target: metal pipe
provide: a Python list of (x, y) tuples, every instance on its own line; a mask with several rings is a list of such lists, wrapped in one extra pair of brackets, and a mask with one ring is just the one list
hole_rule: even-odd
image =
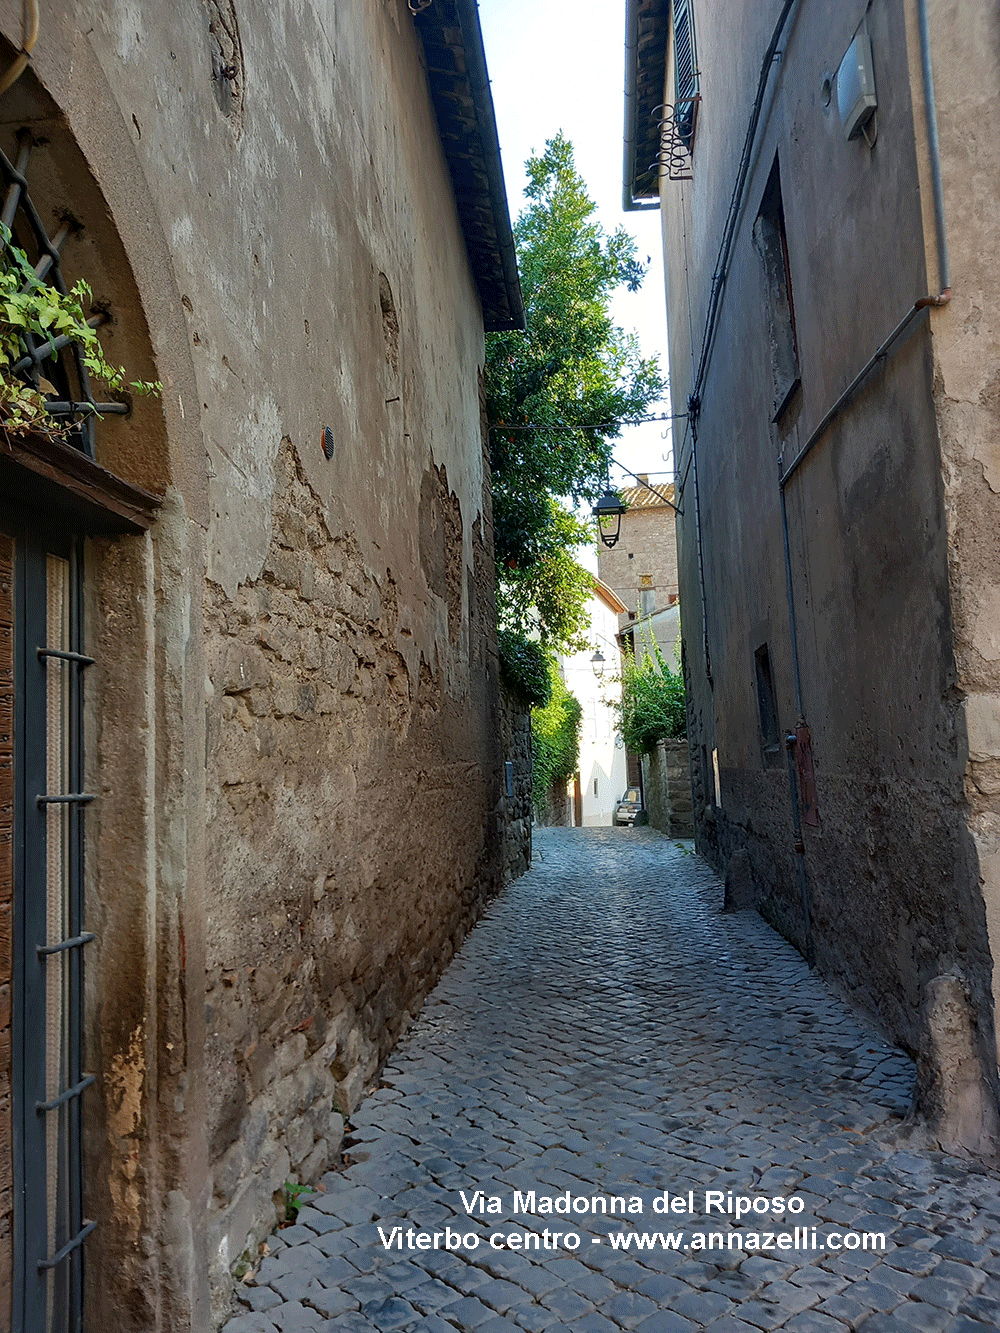
[[(785, 492), (783, 486), (779, 489), (786, 579), (786, 596), (792, 653), (793, 671), (797, 717), (804, 719), (803, 697), (797, 635), (797, 622), (794, 598), (789, 532)], [(782, 462), (779, 458), (779, 469)]]
[(917, 0), (925, 108), (932, 181), (932, 188), (937, 238), (940, 296), (929, 304), (941, 305), (946, 304), (951, 295), (950, 265), (945, 221), (944, 200), (936, 110), (928, 17), (926, 0)]
[(811, 970), (815, 965), (815, 954), (811, 920), (811, 910), (808, 880), (805, 862), (805, 846), (803, 841), (798, 786), (794, 754), (796, 739), (795, 732), (786, 733), (785, 739), (791, 806), (792, 804), (795, 844), (796, 864), (804, 926), (807, 963)]
[(915, 303), (842, 392), (821, 420), (787, 468), (780, 476), (779, 485), (783, 494), (786, 484), (844, 406), (879, 362), (884, 359), (893, 344), (922, 310), (935, 303), (935, 298), (925, 297)]
[(708, 630), (707, 609), (707, 601), (703, 561), (701, 511), (698, 479), (697, 456), (697, 412), (692, 409), (691, 422), (692, 445), (691, 455), (696, 547), (696, 556), (701, 608), (703, 639), (703, 649), (706, 677), (710, 687), (714, 688)]

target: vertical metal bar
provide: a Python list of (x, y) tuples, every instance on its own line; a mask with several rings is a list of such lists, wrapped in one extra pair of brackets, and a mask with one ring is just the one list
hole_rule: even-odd
[[(67, 1109), (69, 1137), (68, 1153), (69, 1229), (71, 1235), (79, 1234), (83, 1224), (82, 1100), (76, 1097)], [(84, 806), (70, 805), (70, 897), (67, 936), (81, 935), (84, 929)], [(69, 980), (69, 1016), (70, 1058), (68, 1084), (75, 1085), (82, 1077), (83, 1053), (83, 983), (84, 949), (68, 950)], [(83, 699), (84, 677), (83, 662), (66, 662), (62, 669), (70, 673), (70, 777), (73, 790), (82, 791), (84, 772)], [(83, 542), (77, 536), (70, 551), (70, 635), (69, 650), (83, 655)], [(67, 1257), (70, 1268), (68, 1288), (70, 1327), (74, 1331), (82, 1327), (84, 1250), (81, 1244)]]
[(45, 1042), (37, 1037), (46, 1030), (46, 958), (37, 956), (36, 945), (47, 942), (46, 845), (46, 812), (30, 796), (46, 789), (46, 663), (32, 650), (44, 634), (47, 604), (45, 551), (37, 541), (25, 536), (20, 543), (20, 584), (18, 592), (18, 652), (20, 678), (18, 812), (21, 833), (20, 864), (15, 896), (19, 921), (15, 956), (18, 966), (20, 1085), (18, 1173), (16, 1199), (20, 1216), (19, 1272), (21, 1333), (32, 1333), (46, 1327), (47, 1280), (36, 1265), (47, 1256), (47, 1173), (53, 1165), (48, 1162), (45, 1117), (35, 1111), (36, 1102), (46, 1100)]
[(13, 757), (14, 779), (12, 959), (12, 1131), (14, 1196), (13, 1205), (13, 1262), (12, 1333), (25, 1333), (26, 1231), (23, 1202), (27, 1188), (25, 1178), (25, 1108), (28, 1103), (25, 1063), (24, 981), (25, 941), (23, 894), (25, 851), (24, 824), (24, 740), (23, 707), (25, 683), (25, 659), (24, 590), (25, 554), (21, 534), (17, 532), (15, 538), (13, 604), (14, 640), (14, 686)]
[(810, 899), (807, 872), (805, 862), (805, 848), (803, 839), (795, 756), (796, 737), (793, 731), (785, 736), (790, 797), (792, 809), (795, 840), (794, 849), (796, 857), (796, 866), (803, 917), (807, 963), (811, 970), (815, 965), (815, 954), (811, 918)]
[[(800, 719), (804, 717), (796, 616), (790, 549), (790, 544), (785, 489), (784, 485), (779, 482), (783, 543), (786, 580), (786, 593), (797, 715)], [(778, 457), (779, 477), (782, 473), (783, 459)]]

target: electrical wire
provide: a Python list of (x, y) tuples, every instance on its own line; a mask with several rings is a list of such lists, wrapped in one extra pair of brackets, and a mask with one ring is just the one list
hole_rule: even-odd
[(555, 431), (616, 430), (623, 426), (686, 419), (689, 413), (683, 413), (654, 415), (609, 422), (572, 424), (558, 423), (532, 423), (513, 425), (499, 423), (488, 426), (489, 431), (514, 432), (538, 431), (550, 432)]
[(25, 0), (25, 7), (28, 18), (28, 34), (22, 46), (22, 50), (0, 81), (0, 95), (7, 91), (23, 73), (29, 62), (31, 53), (38, 40), (40, 24), (38, 0)]

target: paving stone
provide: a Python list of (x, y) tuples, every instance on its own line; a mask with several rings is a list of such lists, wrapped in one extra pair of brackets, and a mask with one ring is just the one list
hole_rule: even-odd
[(977, 1319), (985, 1324), (994, 1328), (1000, 1328), (1000, 1291), (995, 1286), (990, 1294), (985, 1293), (970, 1297), (963, 1301), (959, 1308), (959, 1314), (973, 1319)]
[(921, 1302), (907, 1302), (889, 1314), (881, 1313), (874, 1314), (855, 1325), (858, 1333), (944, 1333), (952, 1321), (952, 1316), (937, 1307)]
[(731, 1311), (733, 1304), (728, 1298), (714, 1291), (701, 1290), (679, 1295), (671, 1300), (671, 1309), (690, 1319), (705, 1323)]
[[(347, 1130), (348, 1166), (329, 1173), (259, 1265), (256, 1285), (239, 1288), (250, 1309), (229, 1321), (224, 1333), (292, 1333), (299, 1325), (359, 1333), (547, 1330), (746, 1333), (781, 1328), (794, 1332), (981, 1333), (1000, 1324), (1000, 1183), (972, 1164), (899, 1143), (892, 1118), (909, 1105), (913, 1067), (815, 975), (792, 948), (754, 914), (722, 915), (720, 882), (709, 866), (651, 830), (537, 830), (535, 866), (494, 902), (383, 1069), (382, 1084), (356, 1111)], [(615, 1250), (608, 1237), (663, 1232), (741, 1233), (791, 1230), (790, 1222), (826, 1233), (856, 1227), (887, 1234), (887, 1250), (836, 1250), (656, 1249)], [(513, 1190), (644, 1198), (643, 1214), (517, 1214), (510, 1211)], [(707, 1188), (740, 1195), (800, 1194), (806, 1211), (776, 1219), (704, 1211)], [(384, 1249), (373, 1221), (432, 1233), (451, 1229), (479, 1237), (474, 1251)], [(489, 1235), (516, 1231), (540, 1239), (547, 1230), (581, 1235), (581, 1249), (491, 1250)], [(503, 1215), (466, 1214), (459, 1191), (479, 1188), (504, 1200)], [(693, 1215), (654, 1214), (654, 1197), (695, 1190)]]
[(439, 1312), (441, 1317), (456, 1324), (463, 1329), (479, 1329), (482, 1325), (496, 1317), (496, 1312), (482, 1302), (471, 1296), (462, 1298), (445, 1307)]
[(640, 1324), (636, 1326), (639, 1333), (692, 1333), (700, 1326), (672, 1311), (658, 1311), (646, 1317)]
[(949, 1282), (939, 1280), (937, 1273), (916, 1283), (909, 1294), (912, 1299), (926, 1302), (952, 1314), (956, 1313), (961, 1305), (969, 1299), (968, 1287), (961, 1287)]
[(270, 1287), (242, 1284), (237, 1290), (237, 1299), (254, 1311), (265, 1311), (282, 1302), (282, 1297)]
[(600, 1310), (622, 1327), (628, 1329), (634, 1328), (643, 1320), (656, 1312), (656, 1303), (646, 1296), (632, 1292), (621, 1292), (610, 1299), (600, 1301)]
[(236, 1316), (225, 1325), (226, 1333), (275, 1333), (276, 1325), (263, 1313), (255, 1312)]
[(352, 1291), (346, 1288), (322, 1288), (317, 1284), (306, 1294), (303, 1303), (316, 1310), (325, 1318), (329, 1319), (356, 1312), (364, 1301)]
[(302, 1330), (319, 1329), (324, 1322), (324, 1317), (314, 1310), (303, 1305), (296, 1301), (287, 1301), (269, 1312), (268, 1316), (282, 1333), (298, 1333)]
[(406, 1292), (406, 1299), (423, 1314), (427, 1315), (438, 1312), (445, 1306), (454, 1302), (456, 1295), (455, 1289), (436, 1279), (430, 1279), (422, 1283), (408, 1288)]
[(378, 1333), (374, 1326), (359, 1313), (352, 1313), (340, 1316), (335, 1319), (328, 1321), (324, 1333), (334, 1329), (338, 1333)]
[(375, 1328), (386, 1331), (403, 1329), (412, 1327), (419, 1321), (420, 1315), (409, 1302), (399, 1297), (390, 1297), (372, 1301), (362, 1307), (362, 1314)]
[(849, 1328), (848, 1324), (815, 1309), (811, 1309), (800, 1313), (785, 1322), (781, 1327), (789, 1333), (844, 1333)]

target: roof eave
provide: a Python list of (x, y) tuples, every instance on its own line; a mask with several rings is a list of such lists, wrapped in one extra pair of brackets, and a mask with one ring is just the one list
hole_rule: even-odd
[[(627, 0), (626, 11), (623, 164), (623, 211), (635, 211), (659, 208), (658, 180), (646, 163), (640, 165), (639, 158), (650, 158), (650, 129), (648, 123), (651, 113), (662, 99), (659, 92), (653, 105), (640, 87), (646, 74), (660, 91), (663, 87), (665, 72), (665, 53), (669, 0)], [(642, 40), (641, 23), (653, 28), (653, 40)], [(658, 144), (652, 144), (652, 161), (657, 156)]]
[(458, 212), (483, 311), (486, 332), (525, 329), (525, 315), (504, 180), (497, 129), (476, 0), (437, 0), (416, 14), (415, 26), (423, 47), (431, 93), (441, 139), (452, 180)]

